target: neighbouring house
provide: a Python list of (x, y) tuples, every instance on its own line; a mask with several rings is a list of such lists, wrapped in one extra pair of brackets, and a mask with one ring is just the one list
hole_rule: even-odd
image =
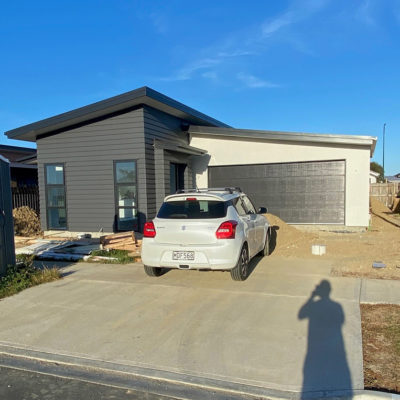
[(251, 195), (257, 207), (264, 206), (287, 222), (294, 224), (327, 224), (366, 227), (369, 221), (369, 165), (376, 143), (376, 137), (235, 129), (147, 87), (143, 87), (120, 95), (6, 132), (8, 138), (36, 142), (38, 150), (38, 165), (42, 229), (81, 232), (140, 230), (147, 219), (152, 219), (165, 196), (182, 188), (220, 186), (238, 186)]
[(15, 188), (16, 187), (37, 186), (38, 184), (37, 164), (36, 155), (36, 149), (6, 145), (0, 145), (0, 155), (1, 155), (10, 161), (11, 187)]
[(380, 175), (379, 173), (374, 171), (370, 170), (369, 176), (369, 180), (370, 184), (377, 183), (378, 181), (378, 179)]
[(399, 173), (397, 174), (396, 174), (392, 176), (387, 176), (384, 178), (388, 181), (386, 182), (400, 183), (400, 173)]

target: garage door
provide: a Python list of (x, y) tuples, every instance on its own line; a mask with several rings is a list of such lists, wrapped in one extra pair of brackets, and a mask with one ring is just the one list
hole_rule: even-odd
[(209, 167), (208, 171), (209, 187), (217, 187), (238, 186), (251, 197), (257, 208), (263, 206), (267, 207), (269, 212), (278, 216), (288, 223), (309, 224), (344, 224), (345, 190), (345, 160), (340, 160), (331, 161), (287, 163), (217, 166)]

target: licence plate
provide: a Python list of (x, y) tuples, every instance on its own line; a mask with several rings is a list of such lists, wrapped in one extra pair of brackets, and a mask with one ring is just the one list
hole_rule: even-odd
[(195, 251), (173, 251), (172, 258), (174, 260), (194, 260)]

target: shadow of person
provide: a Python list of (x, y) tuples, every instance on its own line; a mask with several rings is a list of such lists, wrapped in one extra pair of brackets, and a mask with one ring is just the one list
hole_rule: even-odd
[(328, 280), (322, 280), (316, 287), (307, 301), (301, 308), (298, 314), (300, 320), (305, 319), (309, 319), (307, 354), (304, 362), (303, 373), (302, 399), (308, 399), (314, 397), (319, 392), (324, 391), (333, 391), (345, 394), (350, 395), (352, 391), (352, 385), (351, 378), (346, 356), (342, 333), (342, 326), (344, 323), (344, 313), (340, 304), (330, 299), (331, 286)]

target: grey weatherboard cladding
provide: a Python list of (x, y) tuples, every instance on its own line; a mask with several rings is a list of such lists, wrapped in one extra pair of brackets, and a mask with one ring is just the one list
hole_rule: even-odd
[(137, 161), (138, 195), (138, 203), (143, 213), (147, 213), (146, 205), (147, 199), (144, 148), (143, 121), (143, 108), (134, 110), (107, 118), (53, 135), (38, 139), (38, 168), (40, 195), (41, 221), (43, 230), (47, 228), (45, 193), (44, 164), (62, 162), (65, 166), (65, 180), (68, 226), (69, 231), (81, 231), (96, 232), (102, 229), (106, 232), (112, 232), (115, 227), (115, 211), (113, 161), (131, 159)]
[(209, 185), (215, 187), (238, 186), (251, 197), (257, 207), (266, 206), (269, 212), (278, 216), (288, 223), (301, 224), (345, 224), (345, 160), (335, 160), (333, 161), (283, 163), (209, 167)]
[[(146, 219), (153, 217), (165, 194), (169, 194), (169, 162), (177, 159), (190, 164), (189, 156), (177, 153), (154, 149), (154, 139), (162, 140), (178, 144), (187, 143), (186, 133), (181, 130), (182, 120), (147, 106), (143, 106), (133, 110), (104, 118), (91, 123), (41, 138), (37, 140), (38, 154), (40, 199), (42, 228), (47, 230), (46, 204), (45, 193), (44, 164), (63, 162), (65, 166), (65, 180), (68, 226), (68, 231), (79, 232), (98, 232), (101, 228), (105, 232), (115, 231), (115, 208), (113, 162), (119, 160), (137, 160), (137, 170), (139, 229), (141, 229)], [(187, 174), (187, 184), (191, 183), (190, 165)]]

